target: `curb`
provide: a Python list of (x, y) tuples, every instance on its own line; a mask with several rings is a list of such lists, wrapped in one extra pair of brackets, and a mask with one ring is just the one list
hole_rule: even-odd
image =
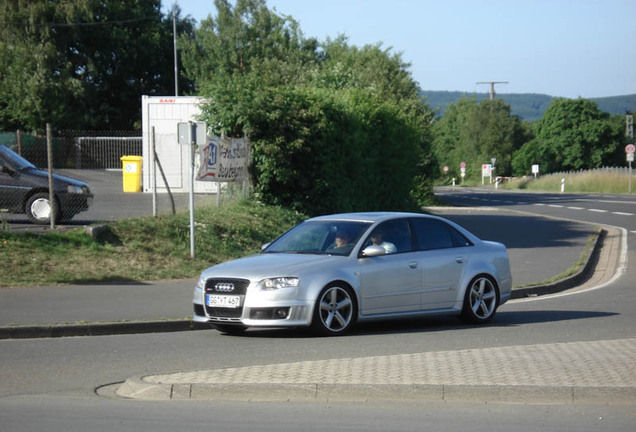
[(522, 288), (512, 290), (511, 295), (511, 299), (516, 299), (557, 293), (579, 286), (591, 278), (598, 263), (600, 254), (606, 238), (608, 234), (608, 230), (613, 228), (604, 227), (595, 233), (596, 239), (594, 243), (594, 247), (590, 250), (585, 258), (585, 265), (574, 275), (553, 283), (542, 285), (538, 285)]
[(411, 384), (407, 385), (333, 384), (308, 383), (304, 384), (166, 384), (152, 383), (144, 381), (143, 377), (133, 377), (120, 384), (115, 392), (118, 397), (158, 401), (176, 400), (242, 402), (381, 402), (418, 403), (436, 401), (454, 402), (547, 404), (569, 404), (636, 405), (636, 388), (568, 386), (561, 387), (543, 386), (501, 386), (439, 385)]
[(99, 336), (121, 334), (136, 334), (170, 332), (209, 329), (209, 325), (195, 322), (190, 319), (184, 319), (180, 320), (143, 321), (137, 322), (120, 322), (98, 323), (74, 324), (62, 324), (0, 327), (0, 340), (9, 339), (52, 338), (78, 336)]

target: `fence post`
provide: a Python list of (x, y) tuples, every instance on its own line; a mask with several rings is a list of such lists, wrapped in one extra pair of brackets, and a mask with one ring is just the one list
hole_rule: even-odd
[(22, 148), (21, 137), (21, 133), (20, 129), (17, 129), (16, 133), (17, 141), (17, 145), (18, 153), (21, 157), (22, 155)]
[(50, 125), (48, 122), (46, 125), (46, 138), (47, 150), (48, 172), (49, 197), (50, 213), (50, 226), (51, 230), (55, 230), (55, 222), (56, 206), (54, 192), (54, 187), (52, 170), (53, 166), (52, 142)]
[(74, 143), (76, 155), (76, 169), (81, 169), (81, 138), (77, 137), (74, 138)]

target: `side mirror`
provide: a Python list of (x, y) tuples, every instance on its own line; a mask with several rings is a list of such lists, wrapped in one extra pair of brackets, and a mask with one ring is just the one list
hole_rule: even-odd
[(271, 243), (269, 242), (264, 244), (261, 247), (261, 251), (265, 250)]
[(385, 247), (372, 245), (373, 246), (369, 246), (362, 250), (361, 255), (364, 257), (373, 257), (382, 255), (386, 254), (386, 249), (384, 248)]

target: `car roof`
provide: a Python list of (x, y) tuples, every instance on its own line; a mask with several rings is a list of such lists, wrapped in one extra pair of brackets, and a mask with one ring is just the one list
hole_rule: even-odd
[(390, 219), (405, 217), (433, 217), (422, 213), (394, 212), (355, 212), (353, 213), (344, 213), (320, 216), (309, 219), (310, 220), (338, 220), (370, 222), (374, 223)]

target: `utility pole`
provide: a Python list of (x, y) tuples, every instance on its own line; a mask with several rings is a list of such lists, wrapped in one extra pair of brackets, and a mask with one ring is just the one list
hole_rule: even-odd
[(177, 44), (176, 21), (176, 12), (173, 12), (173, 44), (174, 66), (174, 76), (175, 96), (178, 96), (178, 65), (177, 48)]
[(475, 84), (490, 84), (490, 99), (491, 101), (494, 100), (495, 94), (495, 84), (506, 84), (509, 82), (505, 81), (488, 81), (484, 82), (478, 82)]

